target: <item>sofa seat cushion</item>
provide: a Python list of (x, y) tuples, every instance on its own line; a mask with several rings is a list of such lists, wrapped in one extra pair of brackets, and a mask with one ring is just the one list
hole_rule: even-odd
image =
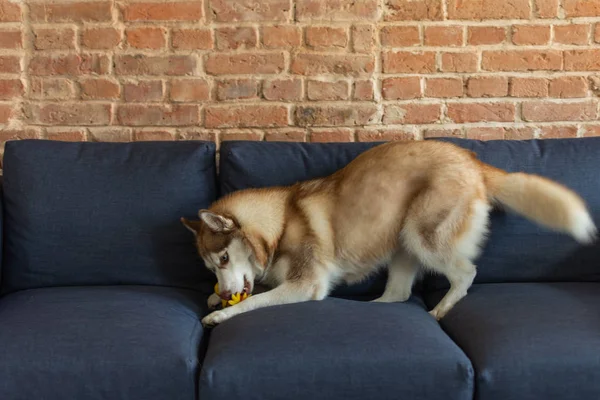
[(289, 305), (268, 307), (236, 316), (213, 329), (200, 375), (200, 396), (202, 400), (225, 399), (265, 400), (276, 399), (298, 400), (409, 399), (471, 399), (473, 395), (472, 368), (470, 362), (462, 352), (441, 329), (437, 323), (425, 310), (423, 304), (411, 298), (410, 302), (388, 304), (363, 302), (334, 298), (329, 298), (320, 302), (313, 301)]
[[(476, 375), (477, 399), (488, 400), (503, 400), (517, 398), (521, 400), (548, 399), (574, 400), (600, 398), (600, 283), (512, 283), (474, 285), (467, 296), (457, 304), (441, 322), (442, 326), (471, 359)], [(445, 292), (441, 291), (426, 298), (429, 305), (433, 307)]]
[(139, 400), (194, 400), (197, 391), (198, 357), (204, 330), (198, 320), (206, 313), (205, 300), (193, 291), (156, 287), (126, 286), (113, 287), (79, 287), (35, 289), (13, 293), (0, 299), (0, 391), (2, 399), (19, 400), (43, 399), (48, 400), (82, 399)]

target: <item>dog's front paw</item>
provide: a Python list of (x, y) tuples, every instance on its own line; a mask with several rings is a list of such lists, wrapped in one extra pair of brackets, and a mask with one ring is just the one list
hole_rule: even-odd
[(214, 293), (210, 295), (207, 301), (207, 302), (209, 309), (216, 309), (220, 304), (221, 306), (221, 298), (215, 293)]
[(210, 327), (215, 326), (221, 323), (229, 318), (227, 314), (227, 313), (222, 310), (218, 310), (220, 311), (215, 311), (211, 313), (202, 319), (202, 324), (206, 327)]

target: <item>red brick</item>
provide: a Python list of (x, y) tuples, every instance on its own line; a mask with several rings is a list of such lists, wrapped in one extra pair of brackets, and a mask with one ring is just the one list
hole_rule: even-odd
[(541, 18), (553, 18), (558, 17), (559, 0), (534, 0), (534, 13), (536, 17)]
[(280, 26), (262, 27), (262, 39), (263, 45), (267, 48), (283, 48), (298, 47), (301, 45), (302, 41), (301, 29), (295, 26), (289, 25), (278, 25)]
[(492, 103), (482, 102), (476, 103), (448, 103), (447, 108), (447, 115), (452, 121), (457, 123), (474, 122), (513, 122), (515, 118), (515, 104), (511, 103), (504, 103), (494, 102)]
[(452, 129), (434, 128), (431, 129), (427, 129), (423, 130), (423, 137), (424, 139), (440, 137), (465, 137), (460, 129)]
[(587, 44), (589, 41), (590, 25), (586, 24), (571, 24), (567, 25), (554, 25), (554, 42), (557, 43), (575, 45), (580, 45)]
[(374, 32), (374, 25), (354, 25), (351, 30), (352, 40), (352, 50), (357, 53), (370, 53), (373, 49), (375, 43)]
[(310, 137), (309, 136), (310, 142), (326, 143), (337, 142), (350, 142), (354, 141), (354, 132), (352, 129), (342, 128), (338, 128), (336, 129), (325, 129), (311, 130)]
[(55, 56), (45, 55), (33, 56), (29, 64), (29, 73), (32, 75), (42, 76), (55, 75), (71, 75), (94, 74), (107, 74), (110, 66), (110, 59), (105, 55), (99, 55), (95, 54), (87, 55), (71, 54), (69, 55), (61, 55)]
[(148, 3), (125, 3), (123, 7), (123, 19), (127, 21), (191, 21), (200, 20), (203, 16), (202, 1), (189, 1), (187, 2), (170, 2)]
[(473, 53), (457, 53), (447, 52), (441, 54), (441, 71), (446, 72), (473, 72), (477, 71), (477, 54)]
[(248, 99), (257, 98), (259, 90), (259, 81), (251, 79), (241, 79), (237, 80), (229, 80), (217, 82), (217, 100)]
[(109, 125), (111, 116), (111, 109), (110, 104), (86, 103), (80, 102), (78, 103), (62, 103), (30, 104), (26, 113), (28, 116), (28, 122), (33, 124), (52, 125), (75, 126), (100, 125)]
[(578, 130), (576, 126), (541, 126), (540, 129), (540, 138), (543, 139), (568, 138), (576, 138)]
[(564, 52), (564, 68), (568, 71), (600, 71), (600, 49), (586, 49), (584, 50), (572, 50)]
[(460, 26), (430, 26), (424, 28), (424, 44), (431, 46), (461, 46), (464, 44), (463, 39), (463, 34), (464, 28)]
[(548, 80), (544, 78), (525, 78), (515, 77), (511, 78), (510, 87), (510, 95), (514, 97), (544, 97), (548, 96)]
[(213, 41), (212, 34), (210, 29), (174, 29), (172, 32), (172, 48), (180, 50), (192, 50), (194, 49), (203, 50), (213, 49)]
[(500, 44), (505, 41), (507, 36), (505, 27), (485, 26), (469, 26), (467, 32), (467, 43), (471, 45), (489, 45)]
[(226, 131), (220, 136), (221, 142), (226, 141), (262, 141), (265, 134), (261, 131), (253, 130), (249, 131), (241, 130), (235, 130), (233, 131)]
[(34, 46), (37, 50), (60, 49), (75, 49), (75, 33), (73, 29), (67, 28), (65, 29), (34, 29)]
[(292, 58), (291, 72), (295, 74), (306, 75), (337, 74), (349, 76), (355, 76), (363, 74), (371, 74), (374, 69), (374, 57), (365, 55), (319, 54), (313, 54), (301, 53)]
[(512, 31), (512, 40), (515, 45), (537, 45), (548, 44), (550, 40), (550, 35), (551, 27), (548, 25), (514, 25)]
[(208, 3), (209, 15), (213, 21), (220, 22), (227, 22), (250, 21), (256, 22), (263, 21), (287, 21), (290, 17), (291, 4), (289, 0), (263, 0), (258, 3), (253, 0), (206, 0)]
[(541, 121), (545, 122), (556, 121), (580, 121), (593, 120), (597, 118), (597, 101), (560, 102), (530, 101), (522, 104), (522, 116), (525, 121)]
[(62, 128), (57, 129), (59, 130), (51, 130), (47, 132), (47, 139), (52, 140), (58, 141), (77, 142), (86, 141), (86, 131), (83, 129), (70, 130), (66, 130)]
[(226, 27), (224, 28), (219, 28), (215, 29), (216, 49), (221, 50), (250, 49), (257, 47), (257, 33), (254, 27)]
[(79, 2), (61, 2), (53, 3), (44, 1), (44, 2), (30, 4), (30, 17), (32, 21), (37, 22), (108, 22), (112, 20), (111, 1)]
[(567, 76), (551, 79), (549, 85), (549, 96), (552, 97), (567, 98), (586, 97), (588, 90), (588, 83), (586, 77)]
[(271, 132), (266, 132), (265, 137), (265, 141), (276, 142), (306, 142), (306, 132), (303, 130), (279, 130)]
[(171, 82), (170, 100), (177, 102), (183, 102), (206, 101), (210, 99), (210, 85), (205, 79), (178, 79)]
[(413, 131), (408, 129), (388, 128), (382, 129), (359, 129), (356, 133), (356, 137), (358, 142), (379, 142), (398, 141), (402, 141), (415, 140), (415, 136)]
[(467, 94), (471, 97), (500, 97), (507, 96), (508, 92), (508, 77), (470, 77), (467, 82)]
[(524, 140), (531, 139), (535, 138), (535, 130), (531, 127), (517, 127), (515, 128), (506, 128), (504, 135), (506, 140)]
[(0, 129), (0, 143), (5, 143), (11, 140), (34, 139), (40, 139), (40, 133), (37, 129), (28, 129)]
[(281, 72), (284, 68), (285, 63), (283, 54), (279, 53), (252, 53), (222, 54), (212, 53), (207, 56), (205, 67), (207, 73), (212, 75), (231, 74), (276, 74)]
[(358, 0), (351, 2), (344, 0), (329, 0), (325, 1), (319, 0), (296, 0), (296, 17), (298, 21), (317, 20), (338, 21), (373, 20), (377, 20), (377, 14), (378, 4), (377, 0)]
[(133, 28), (129, 28), (125, 31), (126, 39), (129, 45), (134, 48), (147, 49), (160, 49), (166, 47), (166, 32), (164, 28), (156, 27), (137, 27)]
[(467, 1), (459, 0), (448, 0), (448, 19), (455, 19), (483, 20), (488, 19), (528, 19), (531, 11), (529, 0), (496, 1), (478, 0), (471, 0)]
[(300, 100), (302, 97), (302, 82), (298, 79), (276, 79), (263, 82), (263, 96), (266, 100), (279, 101), (289, 101)]
[(600, 43), (600, 23), (598, 23), (595, 25), (594, 36), (594, 40), (596, 43)]
[(7, 100), (22, 96), (23, 94), (24, 87), (20, 79), (0, 79), (0, 100)]
[(29, 93), (30, 97), (34, 99), (55, 100), (64, 100), (73, 98), (74, 92), (73, 81), (65, 78), (37, 78), (33, 77), (30, 78)]
[(133, 133), (133, 141), (170, 141), (175, 140), (175, 136), (174, 132), (163, 130), (157, 130), (154, 129), (150, 130), (135, 130)]
[(20, 30), (14, 29), (0, 29), (0, 49), (17, 49), (22, 47), (22, 35)]
[(305, 31), (306, 44), (307, 46), (316, 50), (324, 50), (322, 49), (331, 50), (337, 48), (342, 49), (346, 47), (348, 43), (348, 34), (346, 28), (336, 27), (307, 27)]
[(384, 52), (382, 57), (383, 61), (383, 73), (432, 73), (436, 71), (435, 52), (411, 52), (402, 51), (398, 52)]
[(110, 80), (106, 79), (87, 79), (80, 82), (81, 91), (81, 95), (83, 99), (118, 99), (120, 96), (120, 88), (119, 84)]
[(563, 0), (563, 5), (562, 7), (565, 13), (565, 18), (580, 17), (596, 17), (600, 15), (600, 0)]
[(374, 99), (374, 93), (373, 82), (369, 81), (354, 81), (353, 98), (355, 100), (362, 100), (369, 101)]
[(89, 137), (90, 141), (99, 142), (128, 142), (132, 140), (132, 133), (130, 128), (116, 127), (110, 127), (106, 128), (89, 128)]
[(16, 56), (4, 56), (0, 55), (0, 73), (18, 73), (21, 71), (20, 62), (20, 57)]
[(405, 104), (401, 105), (385, 105), (383, 121), (384, 124), (425, 124), (438, 122), (441, 115), (441, 105), (437, 104)]
[(118, 46), (121, 40), (121, 35), (120, 31), (114, 28), (105, 27), (107, 28), (92, 28), (84, 29), (81, 36), (81, 46), (92, 49), (110, 49)]
[(0, 0), (0, 22), (21, 22), (21, 9), (19, 3), (14, 2), (9, 0)]
[(179, 131), (178, 138), (180, 140), (195, 140), (218, 142), (217, 132), (209, 130), (204, 130), (192, 129), (194, 130)]
[(421, 42), (418, 26), (386, 26), (381, 29), (380, 34), (380, 41), (382, 46), (393, 47), (403, 47), (419, 45)]
[(347, 100), (349, 97), (349, 86), (347, 81), (337, 81), (333, 82), (321, 81), (314, 81), (312, 80), (307, 82), (307, 96), (309, 100)]
[(172, 106), (155, 105), (119, 104), (117, 110), (117, 119), (119, 124), (127, 126), (174, 126), (197, 125), (200, 121), (198, 105), (170, 105)]
[(482, 69), (490, 71), (521, 71), (544, 70), (562, 70), (562, 55), (560, 51), (554, 50), (508, 50), (506, 51), (484, 51), (482, 57)]
[(377, 122), (377, 107), (373, 104), (360, 104), (354, 103), (345, 105), (319, 105), (317, 104), (297, 107), (294, 114), (295, 123), (299, 126), (350, 126), (371, 124)]
[(600, 125), (584, 125), (584, 129), (583, 136), (586, 137), (595, 137), (600, 136)]
[(401, 78), (388, 78), (383, 80), (382, 85), (382, 95), (385, 100), (412, 99), (422, 97), (421, 89), (420, 78), (416, 77), (403, 77)]
[(216, 128), (239, 127), (243, 128), (260, 127), (280, 127), (288, 125), (288, 111), (286, 107), (277, 105), (239, 105), (221, 106), (208, 106), (205, 111), (205, 126), (208, 128)]
[(123, 88), (124, 100), (127, 102), (148, 102), (161, 101), (163, 98), (163, 86), (161, 81), (154, 80), (156, 81), (140, 81), (123, 84)]
[(427, 78), (425, 82), (426, 82), (425, 91), (425, 97), (443, 98), (458, 97), (462, 97), (464, 93), (463, 80), (459, 78)]
[(386, 6), (384, 17), (385, 21), (397, 21), (412, 20), (416, 21), (429, 20), (442, 20), (443, 18), (442, 0), (417, 0), (413, 1), (401, 0), (389, 0), (385, 2)]
[(196, 60), (194, 56), (183, 55), (159, 56), (131, 55), (116, 55), (114, 60), (115, 66), (115, 73), (118, 75), (189, 75), (193, 74), (196, 68)]
[(504, 139), (505, 133), (504, 128), (492, 127), (484, 127), (480, 128), (467, 128), (465, 132), (466, 138), (474, 140), (499, 140)]
[[(11, 117), (12, 115), (12, 108), (10, 105), (6, 104), (0, 104), (0, 124), (6, 124)], [(1, 133), (2, 129), (0, 129)]]

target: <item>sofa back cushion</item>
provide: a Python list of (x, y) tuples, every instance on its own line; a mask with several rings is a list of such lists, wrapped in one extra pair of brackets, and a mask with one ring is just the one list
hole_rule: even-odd
[[(510, 211), (504, 211), (501, 207), (492, 211), (490, 233), (482, 254), (475, 262), (479, 271), (475, 282), (485, 283), (500, 282), (568, 281), (600, 281), (600, 244), (582, 246), (568, 235), (554, 232), (538, 225)], [(570, 188), (579, 194), (587, 204), (595, 222), (600, 228), (600, 138), (592, 138), (509, 141), (479, 141), (453, 138), (443, 139), (473, 151), (482, 161), (511, 172), (524, 172), (536, 174), (552, 179)], [(436, 288), (449, 286), (445, 279), (435, 278), (430, 281)]]
[(216, 196), (215, 144), (202, 142), (75, 143), (27, 140), (6, 143), (4, 159), (4, 272), (1, 288), (4, 293), (28, 288), (76, 285), (144, 284), (200, 288), (210, 276), (196, 252), (192, 234), (180, 223), (180, 217), (197, 218), (197, 209), (209, 206)]
[[(290, 185), (300, 181), (327, 176), (342, 168), (361, 153), (373, 147), (379, 143), (306, 143), (229, 141), (222, 144), (220, 152), (220, 163), (219, 180), (220, 194), (224, 195), (240, 189), (266, 187), (284, 185)], [(356, 285), (348, 286), (344, 285), (336, 289), (332, 295), (338, 297), (375, 296), (384, 289), (386, 272), (375, 275), (370, 279)]]

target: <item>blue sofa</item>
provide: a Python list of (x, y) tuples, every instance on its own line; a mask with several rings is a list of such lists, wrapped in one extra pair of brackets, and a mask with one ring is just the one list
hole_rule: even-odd
[[(318, 144), (249, 142), (223, 142), (217, 175), (214, 144), (205, 142), (77, 143), (27, 140), (6, 143), (2, 192), (2, 259), (0, 282), (0, 400), (143, 400), (284, 399), (288, 400), (429, 399), (459, 400), (600, 399), (600, 244), (582, 247), (565, 235), (554, 234), (504, 210), (493, 211), (491, 236), (477, 264), (479, 273), (469, 293), (439, 324), (427, 312), (449, 288), (446, 279), (430, 275), (418, 284), (409, 302), (392, 304), (368, 303), (383, 291), (385, 272), (355, 286), (337, 288), (328, 300), (266, 308), (240, 315), (212, 329), (204, 329), (199, 321), (208, 311), (206, 301), (215, 281), (196, 254), (191, 235), (180, 222), (180, 217), (195, 219), (198, 210), (223, 195), (244, 188), (287, 184), (332, 173), (377, 143)], [(476, 152), (483, 161), (510, 171), (526, 171), (550, 177), (576, 190), (587, 200), (597, 224), (600, 220), (600, 138), (484, 142), (444, 138)]]

